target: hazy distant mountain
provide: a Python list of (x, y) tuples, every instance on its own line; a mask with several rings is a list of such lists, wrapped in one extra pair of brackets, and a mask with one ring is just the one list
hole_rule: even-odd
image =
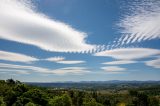
[(128, 88), (130, 87), (135, 88), (143, 86), (147, 86), (147, 87), (152, 86), (156, 85), (155, 86), (159, 85), (160, 87), (160, 81), (124, 81), (116, 80), (112, 80), (110, 81), (85, 81), (75, 82), (71, 81), (61, 82), (48, 82), (44, 83), (43, 81), (43, 83), (37, 82), (25, 82), (26, 84), (38, 86), (45, 87), (63, 88), (77, 88), (77, 89), (81, 88), (81, 89), (83, 88), (96, 89), (117, 88)]

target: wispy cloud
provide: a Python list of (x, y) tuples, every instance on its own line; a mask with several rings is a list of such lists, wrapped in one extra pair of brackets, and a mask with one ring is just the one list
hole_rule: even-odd
[(5, 69), (1, 68), (0, 71), (0, 73), (9, 73), (7, 72), (14, 74), (12, 73), (19, 74), (31, 74), (26, 70), (21, 70), (11, 69), (7, 69), (3, 68)]
[(68, 67), (66, 68), (62, 68), (54, 70), (54, 73), (59, 75), (70, 74), (76, 74), (81, 75), (86, 73), (90, 73), (90, 72), (87, 68), (79, 67)]
[(121, 73), (127, 70), (125, 69), (127, 68), (123, 68), (118, 66), (108, 66), (104, 67), (101, 67), (101, 69), (109, 73)]
[(59, 57), (51, 57), (43, 60), (51, 61), (49, 62), (54, 62), (62, 64), (78, 64), (85, 63), (85, 61), (79, 60), (66, 60), (65, 57), (57, 56)]
[(65, 60), (65, 57), (60, 56), (47, 58), (45, 59), (39, 59), (29, 56), (23, 54), (10, 52), (4, 51), (0, 51), (0, 60), (4, 60), (8, 61), (19, 62), (29, 63), (35, 61), (43, 60), (47, 61), (54, 62), (62, 64), (78, 64), (85, 63), (85, 61), (79, 60)]
[(111, 57), (116, 59), (125, 60), (129, 60), (138, 59), (145, 58), (156, 55), (160, 54), (160, 50), (156, 49), (146, 48), (120, 48), (118, 49), (108, 50), (100, 52), (93, 54), (96, 56), (104, 56)]
[(148, 61), (147, 61), (144, 63), (148, 66), (150, 66), (156, 68), (160, 68), (160, 58), (157, 59)]
[(50, 18), (41, 13), (38, 13), (34, 8), (36, 7), (29, 1), (31, 0), (1, 0), (0, 3), (0, 38), (3, 39), (14, 41), (26, 44), (33, 45), (45, 50), (60, 52), (90, 52), (97, 47), (95, 45), (87, 44), (85, 40), (87, 36), (87, 34), (83, 32), (79, 31), (75, 29), (69, 25), (63, 22), (53, 19)]
[(13, 69), (26, 70), (33, 72), (47, 73), (51, 72), (46, 68), (39, 67), (24, 65), (18, 65), (12, 64), (0, 63), (0, 68), (3, 69), (1, 68), (6, 69), (4, 68), (9, 69)]
[(5, 70), (9, 71), (22, 72), (21, 70), (25, 70), (30, 72), (28, 73), (37, 72), (35, 73), (48, 74), (55, 74), (59, 75), (70, 74), (80, 74), (78, 75), (87, 73), (91, 72), (86, 68), (80, 67), (68, 67), (56, 69), (52, 70), (52, 69), (45, 68), (32, 66), (20, 65), (8, 64), (4, 63), (0, 63), (0, 68), (2, 69), (6, 69), (2, 71), (5, 72)]
[(5, 51), (0, 51), (0, 60), (3, 60), (17, 62), (24, 62), (28, 63), (33, 61), (37, 61), (39, 60), (33, 57), (18, 53), (9, 52)]
[(52, 62), (56, 62), (65, 60), (65, 57), (59, 56), (55, 57), (52, 57), (45, 59), (44, 60)]
[[(118, 42), (122, 44), (122, 45), (125, 44), (137, 42), (140, 42), (144, 40), (148, 40), (158, 38), (160, 38), (160, 1), (158, 0), (138, 0), (140, 1), (135, 0), (135, 1), (133, 0), (132, 3), (127, 9), (128, 10), (127, 14), (125, 14), (124, 18), (122, 18), (119, 24), (118, 24), (121, 29), (121, 33), (124, 34), (119, 40)], [(126, 5), (125, 6), (126, 8)]]
[(117, 61), (105, 62), (101, 64), (111, 65), (114, 65), (127, 64), (137, 63), (137, 61), (127, 60), (119, 60)]
[(67, 60), (69, 61), (66, 60), (64, 61), (59, 61), (56, 63), (65, 64), (78, 64), (85, 63), (85, 61), (75, 60), (77, 61), (71, 60)]

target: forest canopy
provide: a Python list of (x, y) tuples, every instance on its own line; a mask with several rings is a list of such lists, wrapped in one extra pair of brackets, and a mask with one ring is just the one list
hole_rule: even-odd
[[(89, 89), (62, 88), (50, 87), (43, 87), (35, 86), (23, 83), (19, 81), (14, 81), (13, 79), (10, 79), (6, 80), (0, 80), (0, 106), (160, 106), (160, 87), (159, 85), (155, 86), (147, 86), (147, 85), (135, 88), (131, 87), (121, 87), (109, 88)], [(120, 85), (124, 85), (122, 84), (117, 84)]]

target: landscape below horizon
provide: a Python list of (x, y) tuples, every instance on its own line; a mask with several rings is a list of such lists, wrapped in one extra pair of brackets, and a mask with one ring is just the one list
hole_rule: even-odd
[(86, 82), (78, 82), (50, 83), (23, 83), (17, 80), (15, 82), (12, 78), (7, 80), (0, 80), (0, 106), (160, 106), (160, 81), (107, 81), (103, 82), (99, 81), (91, 82), (90, 81)]
[(85, 0), (12, 0), (0, 0), (0, 80), (6, 80), (11, 78), (23, 82), (66, 82), (71, 81), (75, 82), (84, 81), (108, 81), (112, 80), (133, 81), (135, 80), (140, 81), (160, 81), (160, 0)]

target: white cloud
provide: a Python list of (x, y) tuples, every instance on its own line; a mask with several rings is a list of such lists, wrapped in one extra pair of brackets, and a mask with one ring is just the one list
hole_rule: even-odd
[(56, 57), (52, 57), (45, 59), (43, 60), (45, 60), (58, 63), (63, 64), (78, 64), (85, 63), (85, 61), (77, 60), (65, 60), (65, 57), (61, 57), (60, 56)]
[(101, 67), (101, 69), (109, 73), (120, 73), (126, 71), (126, 68), (124, 68), (117, 66), (107, 66), (105, 67)]
[(0, 38), (3, 39), (14, 41), (26, 44), (33, 45), (45, 50), (60, 52), (88, 52), (97, 47), (94, 45), (86, 44), (85, 39), (87, 36), (87, 34), (83, 32), (77, 30), (73, 28), (69, 25), (65, 23), (58, 21), (54, 19), (50, 19), (50, 18), (41, 13), (39, 13), (33, 9), (34, 5), (30, 2), (29, 1), (31, 0), (1, 0), (0, 3)]
[(21, 70), (11, 69), (4, 69), (6, 68), (2, 69), (4, 68), (0, 69), (0, 73), (4, 73), (9, 72), (17, 74), (31, 74), (29, 72), (25, 70)]
[(124, 33), (124, 37), (123, 35), (119, 40), (119, 43), (120, 41), (122, 45), (126, 43), (126, 44), (136, 42), (140, 42), (144, 40), (148, 40), (158, 38), (159, 40), (160, 36), (160, 1), (158, 0), (141, 0), (137, 2), (133, 2), (132, 0), (132, 5), (129, 6), (127, 10), (129, 11), (122, 19), (118, 25), (122, 28), (121, 33)]
[(76, 64), (85, 63), (85, 61), (75, 60), (77, 61), (69, 60), (68, 61), (66, 60), (64, 61), (59, 61), (56, 63), (65, 64)]
[(4, 51), (0, 51), (0, 60), (12, 61), (17, 62), (29, 62), (36, 61), (39, 60), (33, 57), (22, 54), (10, 52)]
[(146, 48), (120, 48), (118, 49), (108, 50), (100, 52), (93, 54), (96, 56), (104, 56), (111, 57), (116, 59), (127, 60), (138, 59), (145, 58), (156, 55), (160, 54), (160, 50), (156, 49)]
[(49, 62), (55, 62), (62, 61), (66, 58), (64, 57), (56, 56), (58, 57), (51, 57), (43, 60), (51, 61)]
[(88, 69), (81, 67), (68, 67), (56, 69), (52, 70), (52, 69), (45, 68), (32, 66), (19, 65), (9, 64), (4, 63), (0, 63), (0, 67), (1, 69), (14, 70), (14, 71), (17, 70), (27, 70), (31, 72), (33, 72), (31, 71), (43, 74), (55, 74), (59, 75), (70, 74), (82, 74), (90, 72), (89, 70), (88, 72)]
[(156, 68), (160, 68), (160, 58), (157, 59), (148, 61), (147, 61), (144, 63), (148, 66), (150, 66)]
[(89, 71), (88, 70), (88, 69), (80, 67), (65, 67), (67, 68), (62, 68), (54, 70), (53, 73), (60, 75), (69, 74), (76, 74), (80, 75), (91, 72)]
[(103, 64), (110, 65), (114, 65), (125, 64), (129, 64), (136, 63), (136, 61), (128, 60), (117, 60), (119, 61), (114, 61), (102, 63)]
[(10, 69), (15, 69), (24, 70), (28, 70), (29, 71), (30, 70), (31, 71), (43, 73), (49, 73), (50, 71), (46, 68), (38, 67), (32, 66), (22, 65), (8, 64), (4, 63), (0, 63), (0, 68), (4, 68), (3, 69), (5, 68)]

